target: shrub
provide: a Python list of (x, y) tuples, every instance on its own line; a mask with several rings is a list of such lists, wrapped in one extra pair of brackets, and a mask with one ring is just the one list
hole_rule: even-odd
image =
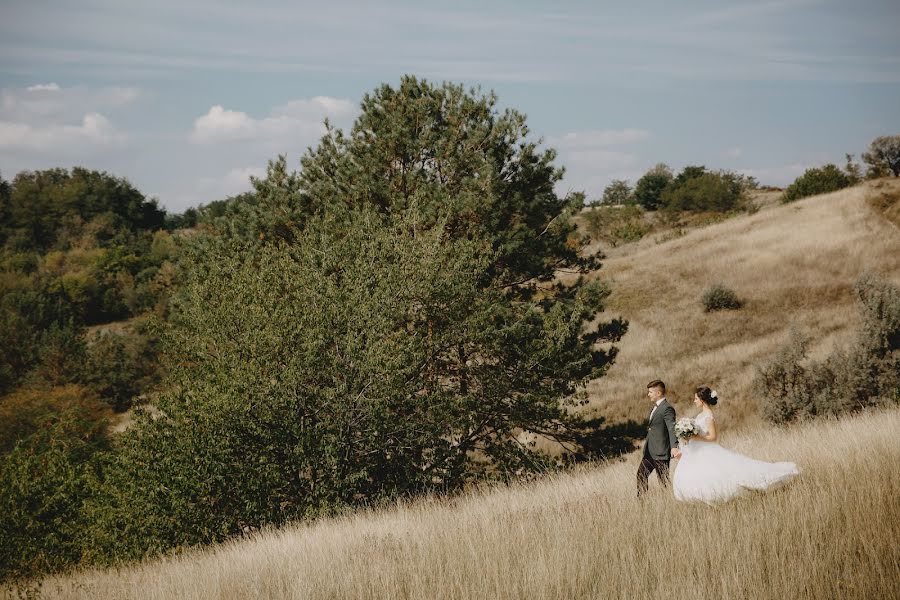
[(806, 197), (836, 191), (850, 186), (852, 182), (850, 177), (833, 164), (828, 164), (820, 168), (812, 168), (807, 170), (790, 185), (786, 189), (782, 198), (784, 202), (790, 202)]
[(93, 458), (106, 447), (105, 427), (97, 427), (97, 422), (90, 418), (84, 419), (77, 411), (65, 410), (41, 424), (33, 434), (18, 443), (0, 462), (0, 553), (0, 581), (31, 579), (42, 574), (62, 570), (78, 563), (92, 540), (87, 538), (89, 516), (83, 510), (94, 488), (92, 481), (94, 473)]
[(637, 181), (635, 185), (634, 196), (635, 201), (649, 211), (655, 210), (660, 207), (662, 193), (673, 180), (673, 176), (670, 168), (664, 164), (659, 164), (650, 170)]
[(638, 206), (599, 206), (585, 212), (583, 217), (587, 223), (587, 231), (592, 238), (609, 244), (614, 247), (624, 243), (628, 243), (640, 240), (651, 230), (651, 225), (646, 221), (644, 211)]
[(721, 310), (730, 310), (739, 309), (743, 306), (743, 302), (739, 299), (734, 291), (724, 285), (716, 284), (706, 289), (702, 297), (702, 301), (705, 312), (709, 312)]
[[(660, 203), (666, 209), (678, 211), (704, 211), (727, 212), (741, 208), (746, 198), (744, 180), (740, 175), (726, 171), (704, 172), (685, 175), (682, 181), (676, 180), (673, 184), (664, 190), (661, 196)], [(694, 167), (698, 169), (703, 167)]]
[(79, 437), (97, 438), (101, 436), (109, 413), (93, 392), (79, 385), (70, 384), (46, 390), (22, 389), (3, 397), (0, 403), (0, 454), (5, 454), (12, 450), (16, 443), (29, 437), (62, 415), (67, 415), (64, 425), (71, 428), (67, 433)]
[(632, 189), (626, 180), (613, 180), (604, 190), (601, 203), (609, 205), (620, 205), (629, 204), (634, 201)]
[(880, 404), (895, 404), (900, 402), (900, 288), (886, 280), (868, 274), (861, 277), (855, 287), (862, 323), (855, 342), (845, 349), (836, 349), (825, 361), (815, 362), (807, 360), (809, 339), (794, 331), (788, 344), (778, 352), (772, 360), (758, 369), (754, 384), (758, 393), (765, 398), (764, 416), (773, 422), (780, 423), (817, 415), (838, 414)]

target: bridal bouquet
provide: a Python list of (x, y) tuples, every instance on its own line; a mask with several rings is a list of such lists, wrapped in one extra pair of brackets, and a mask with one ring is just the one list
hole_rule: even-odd
[(675, 427), (675, 431), (677, 438), (686, 439), (691, 436), (699, 434), (699, 430), (694, 420), (687, 417), (683, 417), (676, 422)]

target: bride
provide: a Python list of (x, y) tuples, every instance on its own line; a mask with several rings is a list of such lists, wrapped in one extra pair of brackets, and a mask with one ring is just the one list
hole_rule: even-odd
[(795, 463), (787, 462), (770, 463), (756, 460), (724, 448), (717, 443), (718, 434), (712, 409), (718, 402), (717, 394), (708, 387), (698, 387), (693, 402), (702, 410), (694, 420), (700, 434), (692, 436), (681, 446), (682, 454), (673, 477), (674, 497), (680, 501), (701, 501), (709, 503), (728, 500), (749, 491), (766, 491), (787, 483), (800, 473)]

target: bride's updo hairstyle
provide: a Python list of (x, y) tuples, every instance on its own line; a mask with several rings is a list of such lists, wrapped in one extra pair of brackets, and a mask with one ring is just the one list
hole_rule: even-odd
[(710, 406), (715, 406), (717, 403), (717, 397), (714, 393), (709, 387), (705, 387), (701, 386), (696, 389), (696, 393), (699, 398), (705, 403)]

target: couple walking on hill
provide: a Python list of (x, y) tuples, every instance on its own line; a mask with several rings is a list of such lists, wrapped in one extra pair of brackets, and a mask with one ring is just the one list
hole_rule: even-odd
[(770, 463), (756, 460), (724, 448), (717, 443), (718, 435), (712, 408), (718, 403), (718, 394), (706, 386), (697, 388), (692, 402), (701, 410), (693, 419), (676, 420), (675, 410), (667, 401), (665, 384), (658, 379), (647, 384), (647, 396), (653, 403), (648, 419), (648, 431), (637, 476), (637, 491), (639, 497), (648, 490), (648, 476), (655, 470), (662, 485), (668, 487), (670, 459), (679, 459), (672, 480), (672, 485), (675, 498), (681, 501), (700, 501), (710, 503), (728, 500), (749, 491), (767, 491), (788, 482), (800, 473), (795, 463), (786, 462)]

